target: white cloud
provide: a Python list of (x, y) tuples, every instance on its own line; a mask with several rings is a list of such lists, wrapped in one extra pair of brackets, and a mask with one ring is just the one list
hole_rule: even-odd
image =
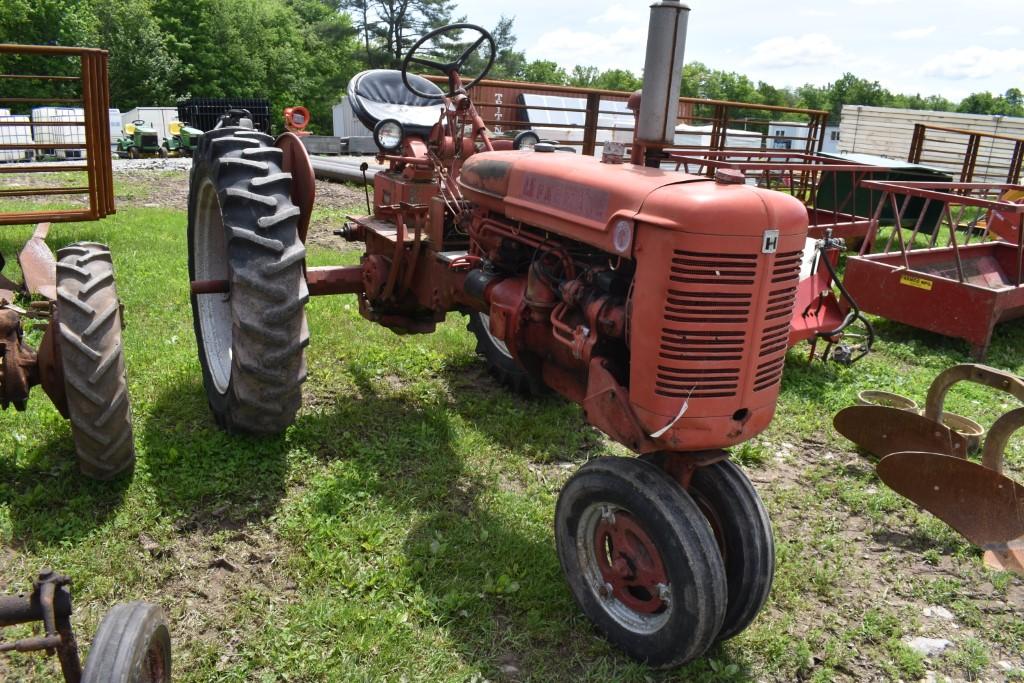
[(747, 67), (756, 67), (761, 66), (779, 68), (785, 68), (797, 66), (818, 66), (832, 61), (841, 54), (840, 48), (826, 35), (819, 33), (811, 33), (798, 36), (787, 36), (770, 39), (755, 45), (751, 54), (742, 64)]
[(836, 16), (835, 12), (810, 8), (806, 8), (798, 11), (798, 16), (803, 17), (820, 18)]
[(903, 2), (905, 0), (851, 0), (851, 3), (855, 5), (871, 6), (898, 4)]
[(588, 23), (603, 23), (608, 22), (614, 25), (647, 25), (649, 21), (649, 10), (647, 6), (642, 4), (632, 4), (628, 5), (620, 4), (612, 4), (602, 13), (594, 16), (588, 20)]
[(1020, 34), (1020, 29), (1014, 26), (1004, 25), (986, 32), (984, 35), (989, 36), (1015, 36)]
[(1001, 50), (972, 46), (944, 55), (939, 55), (926, 62), (923, 68), (923, 73), (928, 76), (954, 80), (971, 78), (980, 79), (995, 76), (1008, 77), (1015, 71), (1024, 72), (1024, 50), (1015, 48)]
[(622, 27), (609, 34), (601, 34), (564, 28), (549, 31), (538, 37), (534, 44), (527, 47), (526, 52), (530, 59), (551, 59), (567, 69), (575, 65), (593, 65), (600, 69), (623, 68), (639, 71), (643, 63), (646, 44), (647, 25), (636, 27)]
[(930, 35), (935, 32), (936, 26), (932, 25), (932, 26), (913, 28), (894, 32), (890, 35), (894, 38), (904, 40), (919, 39)]

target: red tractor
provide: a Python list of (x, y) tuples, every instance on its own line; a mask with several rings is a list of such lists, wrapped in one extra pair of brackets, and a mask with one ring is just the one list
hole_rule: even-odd
[[(494, 63), (494, 42), (486, 30), (460, 23), (431, 32), (415, 43), (399, 71), (373, 70), (357, 75), (348, 86), (353, 110), (373, 132), (388, 169), (375, 175), (373, 214), (353, 220), (342, 230), (347, 239), (366, 244), (359, 266), (306, 268), (303, 244), (313, 201), (312, 172), (300, 142), (288, 133), (275, 139), (236, 125), (205, 134), (191, 176), (188, 234), (193, 315), (206, 391), (216, 421), (230, 431), (273, 434), (291, 425), (300, 406), (309, 337), (304, 309), (310, 295), (356, 293), (362, 316), (400, 333), (429, 333), (452, 312), (464, 313), (489, 365), (502, 381), (523, 392), (545, 387), (581, 405), (587, 421), (641, 457), (592, 459), (569, 480), (559, 496), (554, 520), (557, 549), (567, 582), (581, 608), (615, 645), (652, 666), (674, 666), (701, 656), (713, 643), (735, 636), (751, 623), (768, 597), (774, 570), (774, 545), (768, 514), (751, 483), (723, 450), (761, 433), (774, 416), (808, 226), (807, 209), (792, 196), (752, 187), (735, 175), (694, 176), (659, 168), (674, 129), (688, 8), (675, 0), (652, 5), (644, 88), (630, 160), (608, 148), (601, 160), (564, 152), (522, 134), (516, 141), (492, 139), (467, 93)], [(422, 55), (422, 45), (466, 30), (480, 35), (460, 57), (446, 64)], [(459, 71), (484, 45), (491, 51), (482, 74), (465, 84)], [(448, 77), (445, 91), (409, 71), (412, 65), (436, 69)]]

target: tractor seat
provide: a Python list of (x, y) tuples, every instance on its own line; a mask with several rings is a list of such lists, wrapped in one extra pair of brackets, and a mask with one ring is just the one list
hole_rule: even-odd
[(404, 85), (400, 70), (374, 69), (360, 72), (349, 81), (347, 94), (354, 113), (361, 123), (372, 131), (380, 120), (394, 119), (401, 123), (407, 133), (427, 138), (432, 128), (440, 119), (443, 92), (438, 86), (423, 77), (412, 74), (407, 75), (412, 86), (424, 92), (436, 93), (436, 98), (424, 98), (414, 94)]

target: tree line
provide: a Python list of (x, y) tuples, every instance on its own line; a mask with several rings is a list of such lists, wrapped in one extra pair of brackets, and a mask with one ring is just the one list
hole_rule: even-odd
[[(0, 0), (0, 42), (39, 44), (97, 46), (109, 50), (111, 105), (124, 111), (140, 105), (167, 105), (188, 97), (268, 97), (279, 122), (282, 107), (301, 104), (311, 109), (314, 132), (331, 131), (331, 107), (339, 100), (350, 77), (364, 68), (396, 68), (413, 42), (429, 30), (468, 18), (457, 14), (455, 0), (157, 0)], [(681, 90), (683, 96), (825, 110), (837, 121), (844, 104), (1024, 116), (1024, 95), (1016, 86), (1001, 94), (980, 91), (956, 103), (938, 95), (893, 93), (876, 82), (847, 73), (830, 84), (782, 88), (733, 72), (713, 69), (699, 62), (685, 64)], [(580, 64), (569, 69), (550, 60), (530, 60), (516, 45), (513, 17), (503, 17), (490, 29), (497, 47), (493, 78), (628, 91), (641, 88), (641, 76), (625, 69), (602, 70)], [(0, 72), (29, 73), (36, 67), (54, 71), (39, 60), (0, 56)], [(465, 45), (449, 41), (434, 44), (435, 56), (443, 58), (461, 52)], [(38, 88), (38, 83), (18, 82), (4, 86), (6, 96), (26, 95), (19, 89)]]

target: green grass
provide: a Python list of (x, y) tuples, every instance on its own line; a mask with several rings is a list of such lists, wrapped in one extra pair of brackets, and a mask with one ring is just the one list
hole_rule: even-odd
[[(69, 428), (38, 389), (26, 413), (0, 413), (0, 586), (22, 590), (38, 567), (49, 564), (74, 577), (78, 640), (87, 646), (104, 611), (119, 600), (147, 599), (163, 605), (171, 620), (177, 681), (509, 680), (576, 681), (917, 680), (929, 669), (955, 677), (997, 678), (999, 659), (1024, 670), (1022, 607), (1006, 601), (1023, 590), (1020, 578), (984, 571), (978, 551), (946, 527), (889, 491), (876, 478), (871, 464), (830, 428), (831, 416), (867, 387), (893, 390), (922, 400), (931, 377), (966, 356), (965, 344), (881, 321), (878, 351), (852, 368), (806, 363), (806, 346), (790, 351), (777, 418), (766, 433), (736, 449), (737, 459), (757, 482), (775, 523), (779, 562), (772, 598), (752, 628), (680, 671), (654, 672), (632, 662), (598, 637), (572, 601), (559, 569), (551, 532), (554, 504), (563, 481), (590, 456), (626, 453), (585, 425), (579, 408), (556, 399), (525, 401), (503, 392), (485, 373), (459, 314), (430, 336), (399, 337), (360, 318), (353, 297), (316, 298), (308, 307), (312, 337), (304, 407), (294, 427), (273, 440), (230, 436), (215, 429), (206, 407), (188, 307), (183, 211), (125, 208), (101, 223), (53, 226), (50, 245), (93, 239), (111, 244), (127, 325), (125, 336), (138, 456), (135, 476), (106, 484), (87, 481), (76, 474)], [(981, 388), (956, 387), (948, 407), (988, 424), (1015, 402)], [(999, 326), (989, 363), (1024, 373), (1024, 323)], [(0, 679), (59, 680), (52, 660), (22, 655), (0, 662)], [(926, 661), (904, 644), (919, 633), (953, 639), (949, 653)], [(0, 251), (10, 258), (32, 230), (22, 228), (0, 231)], [(359, 254), (310, 249), (310, 264), (355, 263)], [(960, 629), (922, 617), (926, 605), (946, 605), (956, 616)], [(1021, 441), (1014, 438), (1008, 453), (1008, 470), (1023, 479)]]

